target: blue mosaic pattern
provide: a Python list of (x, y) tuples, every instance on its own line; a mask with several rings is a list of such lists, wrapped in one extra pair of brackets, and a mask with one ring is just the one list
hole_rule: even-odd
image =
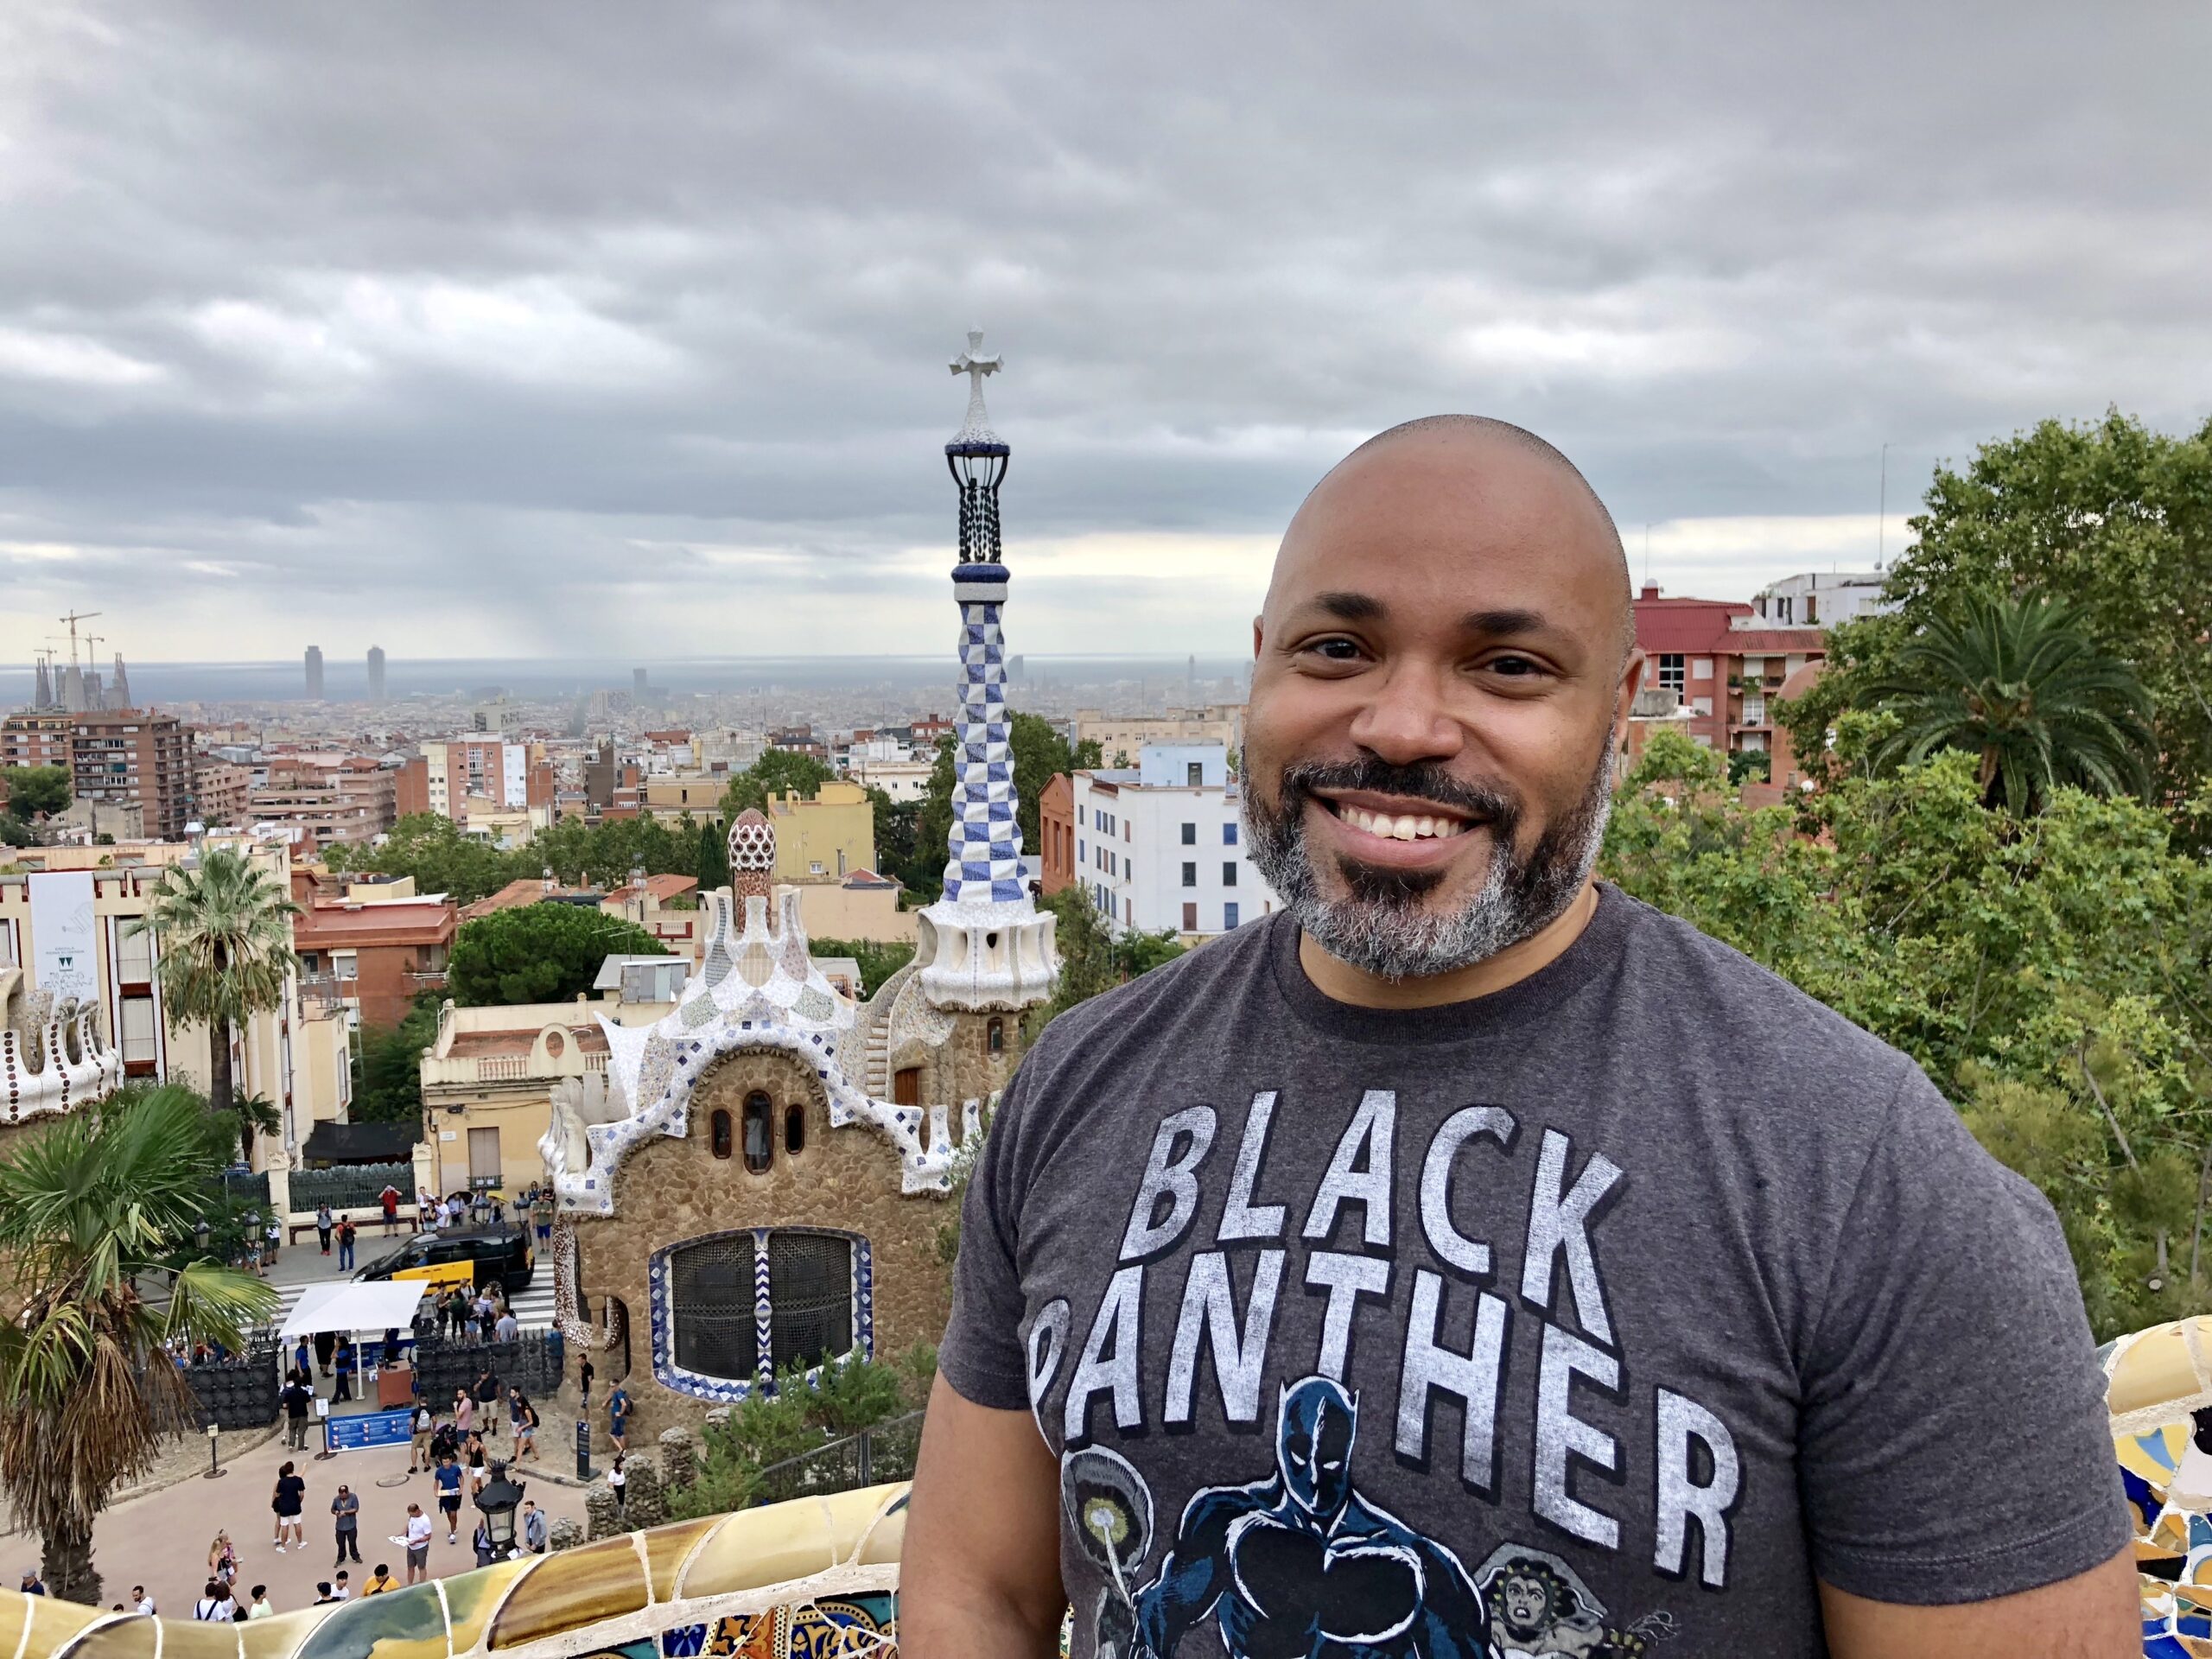
[[(1010, 745), (1010, 723), (1006, 707), (1004, 654), (1000, 600), (963, 600), (959, 652), (963, 671), (955, 736), (956, 791), (944, 880), (944, 899), (951, 904), (1018, 901), (1027, 895), (1020, 868), (1022, 849)], [(980, 567), (969, 566), (963, 574), (971, 579)], [(956, 582), (956, 592), (970, 583)]]
[[(671, 1389), (717, 1404), (734, 1404), (748, 1397), (757, 1388), (772, 1391), (774, 1380), (771, 1353), (771, 1315), (768, 1240), (772, 1229), (751, 1229), (755, 1251), (755, 1294), (758, 1371), (753, 1378), (744, 1381), (711, 1376), (679, 1366), (675, 1358), (672, 1306), (669, 1289), (669, 1259), (674, 1250), (697, 1240), (685, 1240), (655, 1252), (648, 1262), (652, 1370), (657, 1381)], [(873, 1360), (874, 1349), (872, 1245), (863, 1235), (831, 1229), (805, 1227), (798, 1230), (846, 1238), (852, 1243), (854, 1340), (849, 1353), (825, 1362), (825, 1365), (842, 1364), (855, 1356)], [(824, 1366), (816, 1366), (804, 1374), (810, 1384), (818, 1378)]]

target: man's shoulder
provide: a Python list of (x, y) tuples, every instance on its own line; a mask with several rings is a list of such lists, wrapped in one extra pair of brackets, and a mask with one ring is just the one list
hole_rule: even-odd
[(1608, 886), (1605, 901), (1623, 906), (1616, 1013), (1626, 1020), (1618, 1039), (1637, 1044), (1649, 1056), (1668, 1056), (1679, 1066), (1738, 1078), (1755, 1065), (1761, 1092), (1802, 1101), (1859, 1100), (1882, 1106), (1920, 1069), (1911, 1058), (1737, 949), (1692, 925)]

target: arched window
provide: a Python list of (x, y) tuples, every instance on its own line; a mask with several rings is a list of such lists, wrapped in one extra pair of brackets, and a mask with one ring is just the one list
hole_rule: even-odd
[(1004, 1049), (1004, 1020), (995, 1017), (989, 1020), (987, 1026), (987, 1046), (988, 1053), (995, 1056), (1002, 1053)]
[(767, 1173), (772, 1163), (772, 1104), (766, 1092), (755, 1091), (747, 1096), (743, 1103), (743, 1155), (747, 1168), (755, 1174)]
[(787, 1154), (796, 1154), (803, 1151), (805, 1144), (805, 1114), (803, 1103), (795, 1103), (786, 1107), (785, 1116), (785, 1148)]
[(712, 1114), (710, 1121), (710, 1141), (713, 1155), (717, 1159), (727, 1160), (733, 1154), (733, 1126), (731, 1116), (726, 1109), (716, 1109)]

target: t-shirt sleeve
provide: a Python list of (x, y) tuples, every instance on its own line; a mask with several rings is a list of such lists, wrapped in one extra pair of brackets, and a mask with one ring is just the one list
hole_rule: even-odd
[(1020, 1327), (1026, 1311), (1016, 1251), (1020, 1209), (1015, 1142), (1020, 1132), (1026, 1080), (1038, 1070), (1033, 1052), (1003, 1096), (968, 1185), (961, 1211), (961, 1236), (954, 1272), (954, 1306), (938, 1354), (938, 1368), (956, 1391), (973, 1403), (1001, 1410), (1026, 1409), (1029, 1403)]
[(2132, 1537), (2106, 1416), (2102, 1382), (2069, 1254), (2054, 1214), (2038, 1192), (1985, 1154), (1940, 1093), (1915, 1066), (1903, 1081), (1853, 1197), (1808, 1344), (1800, 1431), (1800, 1478), (1816, 1572), (1848, 1594), (1897, 1604), (1954, 1604), (1993, 1599), (2063, 1580), (2108, 1560)]

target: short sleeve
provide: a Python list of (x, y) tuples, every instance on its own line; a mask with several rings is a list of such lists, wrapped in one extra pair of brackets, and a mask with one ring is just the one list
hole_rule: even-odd
[(1020, 1194), (1015, 1171), (1025, 1081), (1037, 1068), (1033, 1053), (1007, 1086), (969, 1181), (962, 1208), (960, 1243), (955, 1264), (953, 1310), (938, 1354), (938, 1368), (957, 1392), (975, 1404), (999, 1409), (1027, 1409), (1029, 1404), (1020, 1328), (1026, 1311), (1016, 1253)]
[(2106, 1561), (2132, 1537), (2107, 1421), (2101, 1379), (2071, 1261), (2056, 1217), (2039, 1193), (1981, 1150), (1948, 1103), (1916, 1067), (1903, 1082), (1853, 1195), (1805, 1358), (1798, 1457), (1806, 1518), (1818, 1576), (1845, 1592), (1889, 1603), (1936, 1605), (1989, 1599), (2060, 1581)]

